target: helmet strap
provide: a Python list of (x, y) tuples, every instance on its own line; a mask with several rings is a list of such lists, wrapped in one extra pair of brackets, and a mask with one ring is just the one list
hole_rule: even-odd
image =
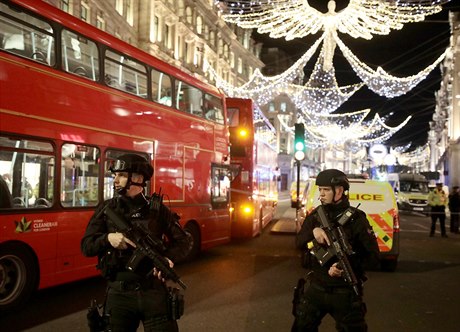
[(145, 181), (141, 182), (143, 183), (132, 182), (132, 172), (128, 172), (128, 177), (127, 182), (125, 186), (117, 190), (116, 190), (119, 195), (125, 195), (127, 191), (132, 186), (144, 187), (145, 185)]
[(335, 200), (336, 192), (336, 187), (334, 186), (332, 186), (333, 195), (332, 202), (334, 204), (336, 204), (338, 201)]

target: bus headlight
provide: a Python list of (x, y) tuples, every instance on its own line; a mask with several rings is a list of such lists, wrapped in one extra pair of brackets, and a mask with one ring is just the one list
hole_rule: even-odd
[(241, 209), (242, 209), (243, 214), (248, 215), (252, 214), (253, 212), (253, 207), (250, 205), (242, 205)]

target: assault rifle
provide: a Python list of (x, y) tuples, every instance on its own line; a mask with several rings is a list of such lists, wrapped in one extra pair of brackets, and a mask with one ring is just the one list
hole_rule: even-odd
[(313, 247), (311, 248), (311, 252), (318, 260), (322, 267), (333, 257), (337, 257), (338, 261), (338, 267), (343, 270), (343, 276), (346, 282), (353, 287), (354, 291), (358, 296), (360, 294), (358, 285), (358, 281), (353, 271), (347, 256), (354, 253), (349, 243), (343, 230), (342, 226), (346, 224), (352, 216), (354, 212), (351, 208), (347, 209), (338, 220), (338, 225), (332, 225), (327, 216), (322, 205), (320, 205), (317, 209), (322, 228), (325, 232), (331, 245), (326, 248), (322, 246), (315, 240), (313, 240)]
[(172, 280), (181, 286), (185, 291), (186, 287), (174, 269), (169, 266), (169, 262), (161, 253), (165, 251), (166, 249), (163, 242), (151, 236), (148, 231), (139, 225), (126, 221), (124, 217), (118, 214), (109, 206), (107, 206), (104, 212), (110, 220), (114, 222), (120, 232), (124, 234), (128, 238), (135, 243), (136, 249), (126, 266), (130, 271), (135, 271), (140, 262), (147, 256), (152, 262), (155, 268), (160, 271), (162, 276), (166, 279)]

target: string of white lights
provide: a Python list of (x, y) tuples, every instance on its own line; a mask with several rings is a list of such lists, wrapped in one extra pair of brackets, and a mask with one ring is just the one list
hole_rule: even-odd
[(397, 156), (399, 164), (406, 165), (422, 164), (426, 162), (426, 156), (429, 156), (431, 152), (430, 153), (430, 148), (428, 144), (423, 145), (425, 146), (420, 146), (418, 147), (414, 150), (410, 152), (406, 152), (397, 154)]
[[(367, 109), (343, 114), (322, 114), (313, 116), (308, 113), (303, 113), (299, 116), (298, 121), (305, 124), (307, 146), (315, 148), (339, 146), (345, 144), (351, 148), (357, 150), (372, 143), (382, 143), (406, 125), (411, 118), (410, 116), (397, 126), (393, 127), (386, 125), (380, 116), (376, 113), (370, 121), (365, 121), (371, 110)], [(293, 132), (294, 127), (287, 124), (282, 117), (278, 116), (280, 123), (285, 131)]]
[(390, 98), (401, 96), (409, 91), (426, 78), (427, 75), (442, 61), (449, 51), (449, 48), (434, 61), (431, 65), (414, 75), (406, 77), (397, 77), (389, 74), (380, 67), (374, 70), (359, 60), (343, 42), (337, 37), (336, 38), (337, 44), (345, 57), (361, 80), (365, 83), (368, 88), (377, 94)]
[(340, 144), (347, 142), (352, 142), (363, 145), (369, 143), (373, 143), (382, 142), (386, 140), (407, 124), (411, 117), (406, 118), (402, 123), (395, 127), (391, 127), (386, 125), (378, 114), (375, 114), (372, 120), (365, 122), (364, 119), (368, 116), (370, 109), (344, 114), (340, 114), (318, 115), (314, 117), (304, 113), (303, 118), (305, 123), (306, 131), (316, 139), (322, 141), (326, 141), (329, 145)]
[(224, 20), (244, 28), (255, 29), (261, 34), (268, 33), (271, 38), (279, 38), (283, 37), (287, 40), (304, 37), (311, 34), (315, 34), (320, 30), (327, 31), (336, 30), (356, 38), (371, 39), (373, 35), (387, 35), (393, 30), (400, 30), (407, 23), (423, 21), (425, 17), (441, 11), (441, 5), (451, 0), (422, 0), (418, 1), (408, 0), (389, 1), (367, 0), (351, 0), (346, 8), (338, 12), (335, 11), (336, 7), (335, 0), (328, 1), (328, 13), (323, 13), (314, 8), (305, 0), (260, 0), (256, 1), (234, 0), (221, 1), (215, 0), (215, 4), (221, 13)]
[(269, 77), (265, 76), (257, 68), (246, 83), (238, 87), (236, 87), (219, 76), (217, 72), (205, 60), (205, 67), (215, 79), (217, 87), (222, 89), (228, 96), (233, 97), (250, 98), (256, 100), (259, 105), (264, 105), (278, 95), (278, 94), (287, 89), (288, 84), (293, 82), (296, 77), (302, 72), (303, 68), (315, 53), (320, 44), (324, 38), (324, 34), (308, 49), (302, 57), (297, 60), (294, 64), (281, 74)]
[(323, 47), (315, 65), (314, 69), (307, 83), (303, 86), (290, 84), (285, 92), (290, 98), (297, 108), (302, 110), (311, 114), (328, 114), (334, 112), (358, 90), (364, 85), (362, 83), (339, 87), (335, 77), (335, 70), (333, 66), (326, 70), (324, 64), (324, 55), (327, 51), (323, 43)]
[[(314, 34), (320, 30), (325, 32), (304, 55), (284, 73), (271, 77), (265, 77), (258, 69), (243, 86), (236, 87), (219, 77), (212, 67), (208, 67), (219, 88), (223, 89), (227, 95), (253, 99), (256, 104), (263, 105), (283, 93), (288, 95), (300, 111), (301, 121), (306, 124), (307, 144), (312, 147), (338, 146), (346, 144), (356, 149), (360, 146), (383, 142), (408, 123), (410, 116), (397, 127), (388, 127), (377, 113), (370, 121), (364, 121), (370, 110), (338, 115), (331, 114), (361, 87), (363, 83), (343, 87), (339, 87), (336, 81), (333, 65), (334, 52), (337, 45), (361, 80), (375, 93), (390, 98), (402, 95), (414, 87), (428, 75), (442, 60), (446, 53), (442, 55), (431, 65), (415, 75), (403, 78), (392, 76), (379, 67), (375, 71), (359, 60), (344, 44), (338, 37), (337, 32), (346, 33), (355, 38), (371, 39), (373, 34), (386, 35), (393, 29), (401, 29), (405, 23), (421, 21), (428, 15), (434, 14), (442, 9), (441, 5), (450, 0), (403, 0), (389, 1), (367, 0), (350, 0), (349, 5), (343, 11), (335, 12), (335, 1), (328, 1), (328, 12), (324, 14), (311, 7), (306, 0), (261, 0), (257, 1), (216, 1), (224, 20), (238, 25), (244, 28), (256, 28), (259, 33), (269, 33), (272, 38), (284, 37), (288, 40)], [(313, 72), (305, 86), (291, 84), (315, 52), (320, 42), (324, 43)], [(280, 118), (283, 127), (292, 129)]]

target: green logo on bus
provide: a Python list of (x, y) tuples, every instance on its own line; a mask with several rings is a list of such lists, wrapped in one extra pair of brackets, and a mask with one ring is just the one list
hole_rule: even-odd
[(30, 226), (32, 222), (25, 219), (25, 217), (21, 217), (23, 218), (18, 222), (19, 221), (15, 221), (16, 227), (15, 232), (17, 233), (21, 233), (30, 232), (31, 230)]

